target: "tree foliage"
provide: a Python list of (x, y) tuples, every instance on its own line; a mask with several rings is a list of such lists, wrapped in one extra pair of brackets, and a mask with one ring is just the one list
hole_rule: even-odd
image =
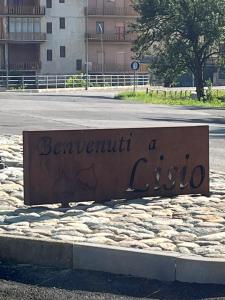
[(154, 55), (152, 66), (159, 73), (168, 77), (170, 71), (172, 77), (182, 73), (182, 71), (191, 71), (194, 75), (197, 94), (198, 98), (204, 97), (204, 92), (203, 71), (208, 60), (212, 57), (218, 57), (222, 55), (222, 46), (225, 41), (225, 0), (133, 0), (133, 5), (139, 16), (136, 24), (133, 24), (133, 30), (138, 33), (138, 37), (134, 49), (138, 56), (150, 53)]

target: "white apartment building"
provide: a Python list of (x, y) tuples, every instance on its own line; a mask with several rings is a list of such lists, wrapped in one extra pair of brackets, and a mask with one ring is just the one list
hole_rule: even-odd
[(40, 51), (41, 68), (40, 71), (41, 74), (73, 74), (82, 72), (84, 70), (85, 60), (85, 15), (84, 17), (85, 4), (85, 0), (41, 0), (41, 5), (45, 5), (46, 9), (46, 13), (44, 18), (42, 18), (41, 26), (43, 31), (46, 32), (46, 38), (45, 42), (41, 44)]

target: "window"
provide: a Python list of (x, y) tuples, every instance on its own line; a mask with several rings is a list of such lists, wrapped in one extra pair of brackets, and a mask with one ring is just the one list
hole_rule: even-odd
[(99, 34), (104, 33), (104, 22), (100, 21), (97, 21), (96, 24), (96, 33)]
[(46, 7), (48, 8), (52, 8), (52, 0), (46, 0)]
[(41, 27), (40, 18), (18, 18), (10, 17), (9, 20), (9, 32), (41, 32)]
[(41, 32), (41, 25), (40, 18), (34, 18), (33, 21), (33, 28), (34, 32)]
[(52, 61), (52, 51), (53, 50), (49, 49), (47, 51), (47, 61)]
[(125, 24), (123, 23), (116, 23), (115, 30), (116, 34), (116, 38), (119, 40), (124, 40), (125, 38), (125, 32), (126, 32), (125, 28)]
[(60, 17), (60, 29), (65, 29), (65, 18), (64, 17)]
[(59, 3), (65, 3), (65, 0), (59, 0)]
[(76, 69), (77, 71), (81, 71), (82, 69), (82, 60), (81, 59), (77, 59), (76, 62)]
[(64, 46), (60, 46), (60, 57), (66, 57), (66, 47)]
[(52, 33), (52, 22), (47, 22), (47, 33), (50, 34)]

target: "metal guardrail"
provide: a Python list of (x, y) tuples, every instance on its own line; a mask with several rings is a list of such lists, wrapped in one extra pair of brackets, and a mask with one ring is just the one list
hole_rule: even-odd
[(45, 7), (43, 6), (39, 6), (33, 5), (35, 6), (29, 5), (31, 6), (21, 5), (10, 5), (8, 6), (0, 5), (0, 15), (45, 15)]
[[(62, 88), (85, 88), (86, 84), (86, 75), (42, 75), (32, 76), (26, 75), (28, 76), (0, 76), (0, 87), (6, 87), (10, 89), (16, 89), (20, 90), (31, 89), (48, 89), (55, 88), (53, 89)], [(149, 84), (149, 74), (136, 74), (136, 76), (132, 75), (88, 75), (88, 87), (107, 87), (128, 86), (132, 86), (136, 80), (136, 85), (140, 86), (144, 86)]]
[(1, 32), (0, 35), (0, 40), (17, 41), (26, 41), (24, 42), (33, 41), (45, 41), (46, 39), (46, 33), (38, 32), (8, 32), (10, 33)]
[(101, 39), (106, 42), (131, 42), (136, 40), (137, 38), (137, 34), (133, 33), (122, 32), (120, 33), (105, 33), (101, 34), (91, 33), (87, 33), (87, 36), (90, 42), (92, 41), (96, 42), (97, 41), (101, 41)]
[(28, 61), (24, 62), (10, 63), (9, 64), (9, 70), (15, 70), (13, 71), (18, 70), (16, 71), (20, 70), (22, 71), (31, 70), (39, 70), (41, 67), (41, 62), (39, 61)]
[(130, 6), (128, 7), (99, 7), (95, 8), (89, 7), (88, 10), (88, 15), (90, 16), (103, 15), (110, 16), (108, 15), (117, 16), (136, 16), (139, 14)]

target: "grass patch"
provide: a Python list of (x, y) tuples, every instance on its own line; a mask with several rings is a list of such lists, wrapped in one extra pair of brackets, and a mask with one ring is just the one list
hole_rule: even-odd
[(134, 94), (133, 92), (122, 92), (115, 96), (115, 99), (119, 99), (132, 101), (144, 103), (159, 104), (173, 105), (190, 106), (217, 107), (225, 107), (225, 91), (218, 91), (213, 90), (211, 96), (211, 100), (207, 101), (192, 99), (190, 91), (156, 91), (154, 90), (147, 93), (143, 91), (139, 91)]

